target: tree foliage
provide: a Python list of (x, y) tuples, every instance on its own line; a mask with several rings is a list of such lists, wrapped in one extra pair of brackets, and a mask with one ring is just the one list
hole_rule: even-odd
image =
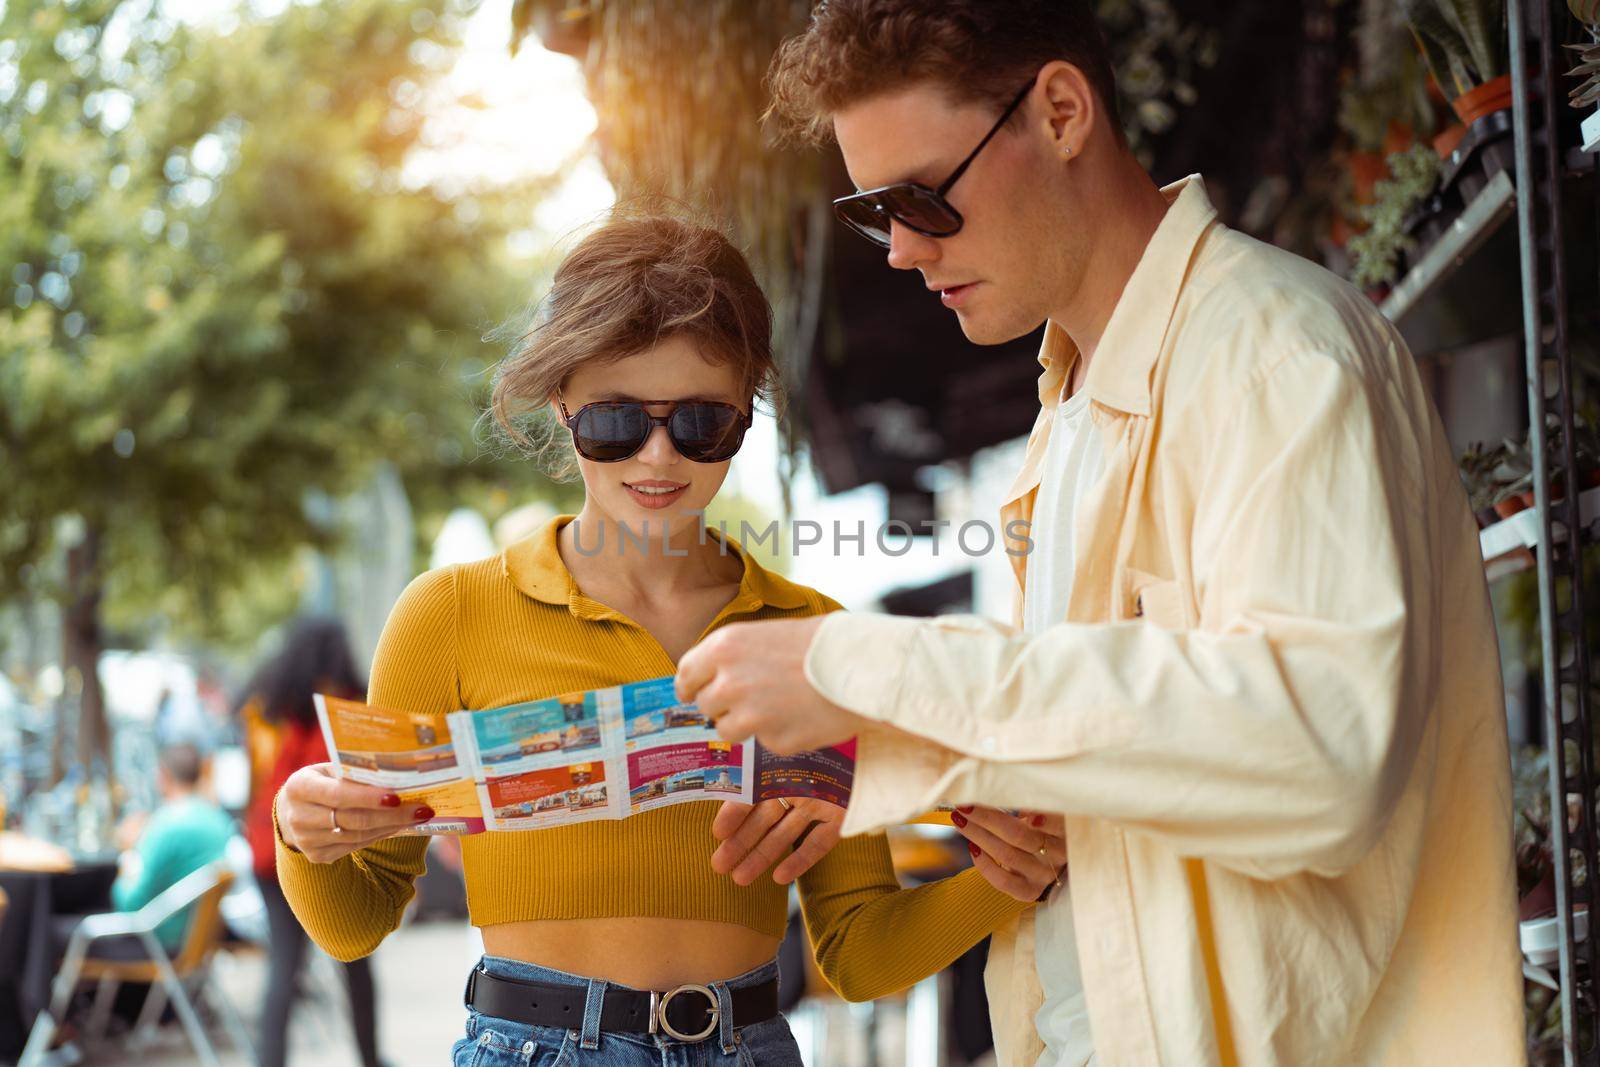
[[(423, 89), (440, 73), (471, 5), (452, 0), (331, 0), (263, 20), (176, 23), (148, 4), (52, 0), (4, 6), (0, 21), (0, 594), (62, 595), (53, 564), (64, 546), (93, 536), (109, 617), (132, 629), (160, 617), (193, 634), (239, 639), (295, 606), (282, 581), (296, 548), (331, 537), (302, 504), (309, 492), (337, 496), (364, 484), (380, 459), (395, 464), (424, 516), (496, 484), (512, 495), (544, 492), (549, 485), (528, 467), (481, 459), (473, 428), (494, 353), (480, 338), (533, 288), (507, 270), (505, 234), (528, 217), (538, 187), (447, 191), (411, 180), (406, 164), (424, 137)], [(240, 596), (262, 610), (238, 612)]]

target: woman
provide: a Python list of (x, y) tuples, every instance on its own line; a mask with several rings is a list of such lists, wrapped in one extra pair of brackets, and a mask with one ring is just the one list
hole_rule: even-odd
[[(426, 573), (408, 587), (386, 625), (373, 665), (370, 702), (425, 715), (483, 708), (674, 674), (676, 659), (709, 631), (732, 621), (822, 613), (838, 605), (766, 571), (737, 546), (711, 535), (701, 520), (774, 377), (769, 308), (743, 257), (716, 232), (664, 217), (614, 221), (581, 241), (556, 272), (545, 320), (523, 337), (496, 382), (495, 416), (511, 430), (519, 407), (548, 410), (567, 429), (585, 487), (585, 505), (489, 560)], [(800, 1064), (798, 1050), (776, 1005), (775, 957), (784, 926), (787, 889), (770, 878), (742, 886), (712, 870), (714, 803), (689, 803), (652, 810), (624, 820), (466, 838), (462, 846), (472, 921), (482, 928), (486, 954), (469, 981), (467, 1035), (454, 1049), (457, 1065)], [(867, 1000), (903, 988), (945, 966), (1049, 888), (1065, 858), (1058, 826), (1032, 834), (1032, 849), (999, 860), (1027, 878), (1023, 901), (999, 891), (977, 870), (912, 890), (900, 890), (881, 834), (842, 842), (799, 879), (802, 906), (821, 971), (846, 998)], [(292, 776), (278, 799), (285, 889), (315, 940), (341, 959), (368, 953), (397, 923), (422, 865), (423, 842), (390, 834), (432, 812), (384, 810), (399, 798), (339, 780), (319, 767)]]
[[(246, 817), (246, 831), (253, 855), (255, 876), (266, 907), (269, 924), (269, 974), (265, 1004), (261, 1016), (260, 1067), (283, 1067), (286, 1057), (289, 1016), (307, 943), (306, 934), (291, 910), (278, 879), (272, 813), (273, 798), (289, 777), (300, 769), (329, 759), (312, 699), (315, 692), (359, 698), (365, 688), (355, 668), (342, 624), (333, 619), (307, 618), (296, 622), (279, 653), (263, 665), (247, 687), (240, 711), (251, 761), (251, 797)], [(363, 1067), (382, 1067), (377, 1052), (374, 982), (369, 961), (362, 957), (345, 962), (354, 1035)]]

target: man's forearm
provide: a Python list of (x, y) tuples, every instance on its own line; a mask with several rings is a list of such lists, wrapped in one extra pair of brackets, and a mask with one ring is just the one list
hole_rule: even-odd
[(972, 802), (1116, 820), (1165, 836), (1180, 849), (1265, 878), (1302, 871), (1335, 872), (1356, 861), (1381, 827), (1383, 804), (1399, 790), (1411, 761), (1390, 759), (1386, 744), (1412, 745), (1415, 731), (1400, 732), (1397, 710), (1398, 677), (1381, 667), (1403, 643), (1403, 618), (1369, 627), (1329, 626), (1322, 639), (1290, 647), (1261, 635), (1167, 631), (1149, 624), (1061, 625), (1028, 637), (974, 616), (918, 620), (858, 615), (831, 620), (817, 633), (806, 675), (825, 697), (886, 725), (863, 733), (846, 834), (896, 823), (938, 803)]

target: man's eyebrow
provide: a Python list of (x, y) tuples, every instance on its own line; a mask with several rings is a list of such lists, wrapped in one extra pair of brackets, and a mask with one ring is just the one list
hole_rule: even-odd
[(955, 170), (955, 163), (920, 163), (916, 166), (910, 166), (889, 181), (878, 182), (877, 186), (867, 186), (868, 189), (859, 189), (855, 192), (865, 192), (869, 189), (884, 189), (889, 186), (925, 186), (929, 189), (938, 189), (939, 183), (950, 177), (950, 171)]

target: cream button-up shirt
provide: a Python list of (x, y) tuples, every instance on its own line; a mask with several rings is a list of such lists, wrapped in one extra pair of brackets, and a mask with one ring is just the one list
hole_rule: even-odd
[[(1113, 312), (1085, 381), (1108, 469), (1076, 518), (1077, 559), (1066, 619), (1038, 635), (969, 615), (919, 619), (838, 613), (824, 621), (805, 663), (809, 680), (826, 697), (888, 727), (863, 731), (846, 834), (886, 827), (942, 803), (979, 803), (1065, 813), (1077, 944), (1098, 1057), (1105, 1066), (1509, 1065), (1525, 1062), (1507, 735), (1496, 639), (1477, 535), (1450, 448), (1403, 340), (1360, 293), (1318, 266), (1222, 226), (1196, 175), (1163, 190), (1172, 203)], [(1031, 1023), (1040, 1001), (1030, 914), (995, 935), (987, 974), (1001, 1067), (1032, 1067), (1042, 1047)], [(1001, 517), (1021, 595), (1028, 527), (1051, 420), (1042, 410)], [(1040, 402), (1052, 407), (1076, 352), (1053, 324), (1043, 344)]]

